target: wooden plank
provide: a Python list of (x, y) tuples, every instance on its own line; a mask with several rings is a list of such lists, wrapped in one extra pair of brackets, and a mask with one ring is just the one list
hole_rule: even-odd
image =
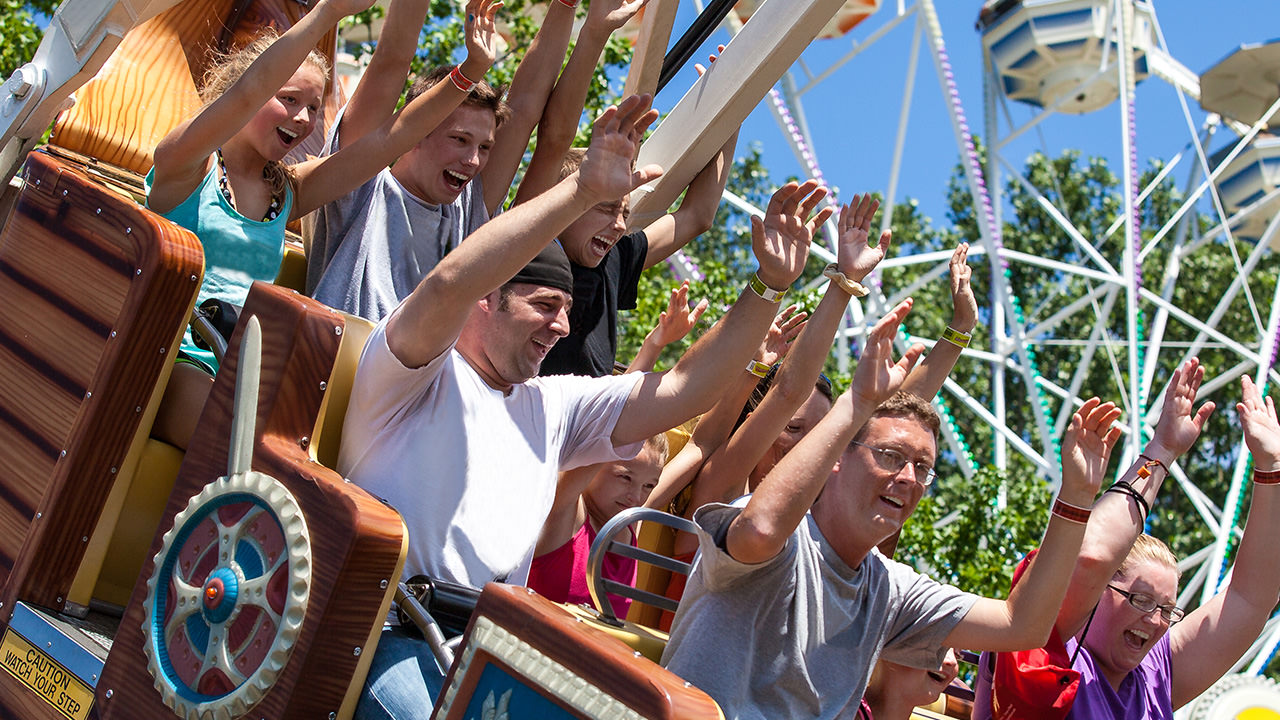
[(674, 201), (826, 24), (843, 5), (844, 0), (767, 0), (727, 46), (717, 62), (701, 77), (664, 119), (640, 149), (637, 166), (656, 162), (664, 168), (665, 174), (656, 181), (632, 191), (630, 228), (643, 227), (667, 212)]
[[(372, 629), (381, 625), (380, 604), (395, 580), (403, 539), (403, 525), (395, 511), (309, 458), (308, 448), (342, 337), (344, 319), (340, 313), (293, 292), (259, 282), (251, 292), (244, 312), (256, 315), (262, 324), (264, 341), (260, 396), (253, 469), (276, 478), (294, 494), (310, 529), (312, 560), (311, 591), (301, 631), (277, 680), (253, 710), (252, 717), (323, 718), (340, 709)], [(146, 582), (155, 569), (153, 558), (175, 516), (205, 484), (225, 474), (241, 323), (200, 419), (197, 442), (189, 450), (126, 611), (98, 686), (98, 711), (103, 719), (173, 718), (173, 712), (164, 705), (146, 668), (142, 630)], [(105, 687), (113, 689), (112, 698), (104, 698)]]
[[(216, 43), (233, 8), (233, 0), (186, 0), (131, 30), (95, 77), (77, 92), (77, 104), (56, 121), (51, 143), (143, 175), (151, 168), (153, 148), (172, 128), (195, 113), (202, 105), (196, 87), (211, 63)], [(232, 48), (244, 44), (269, 26), (282, 33), (304, 15), (308, 5), (290, 0), (254, 0), (232, 31)], [(302, 147), (302, 152), (317, 155), (323, 145), (324, 121)], [(324, 36), (316, 47), (333, 62), (337, 29)], [(330, 91), (326, 96), (325, 117), (334, 117), (341, 101)]]
[[(8, 502), (15, 513), (29, 513), (28, 503), (36, 493), (39, 518), (30, 517), (10, 575), (0, 592), (6, 608), (17, 598), (60, 610), (102, 505), (141, 422), (141, 411), (173, 354), (169, 348), (186, 317), (197, 288), (203, 255), (194, 236), (97, 184), (78, 168), (43, 153), (32, 153), (24, 168), (25, 186), (12, 217), (0, 237), (0, 265), (22, 271), (45, 284), (50, 294), (45, 308), (57, 308), (39, 317), (9, 316), (0, 329), (7, 337), (28, 338), (44, 333), (63, 339), (97, 337), (88, 347), (41, 358), (26, 347), (8, 347), (0, 359), (0, 377), (25, 387), (6, 389), (0, 411), (10, 422), (0, 423), (0, 431), (13, 432), (17, 419), (26, 422), (35, 463), (52, 459), (53, 469), (42, 475), (20, 477), (9, 474), (11, 465), (0, 469), (0, 502)], [(0, 548), (12, 548), (13, 514)]]
[[(491, 666), (511, 679), (503, 679), (504, 686), (532, 689), (561, 711), (561, 717), (583, 717), (587, 714), (573, 709), (546, 686), (547, 681), (580, 698), (592, 694), (590, 688), (598, 688), (640, 716), (654, 720), (672, 719), (722, 718), (720, 710), (706, 694), (631, 649), (621, 641), (583, 623), (564, 608), (524, 588), (491, 583), (484, 590), (468, 629), (462, 652), (473, 654), (456, 661), (435, 710), (440, 720), (462, 720), (473, 716), (467, 713), (479, 675)], [(513, 701), (512, 716), (516, 718), (534, 717), (527, 709), (519, 713)], [(491, 643), (482, 638), (500, 636), (502, 640)]]
[(655, 94), (656, 92), (664, 57), (669, 45), (672, 29), (678, 8), (679, 0), (650, 0), (642, 11), (641, 27), (636, 42), (633, 57), (623, 91), (623, 97), (642, 93)]

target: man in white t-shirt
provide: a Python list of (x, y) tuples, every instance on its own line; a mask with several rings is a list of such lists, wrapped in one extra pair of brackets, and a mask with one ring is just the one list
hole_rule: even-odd
[[(405, 575), (421, 573), (478, 587), (493, 579), (523, 582), (539, 531), (553, 500), (557, 470), (637, 454), (644, 440), (707, 410), (747, 363), (776, 312), (782, 294), (802, 272), (813, 233), (831, 214), (827, 209), (808, 219), (825, 193), (814, 182), (785, 185), (771, 200), (765, 221), (753, 220), (753, 246), (761, 267), (734, 307), (670, 371), (609, 378), (534, 378), (549, 349), (567, 333), (572, 280), (566, 256), (551, 240), (589, 207), (619, 198), (662, 173), (656, 165), (632, 171), (630, 165), (645, 130), (656, 117), (648, 96), (634, 96), (601, 115), (581, 169), (538, 196), (486, 223), (444, 259), (374, 332), (365, 349), (347, 413), (338, 470), (398, 509), (406, 521), (411, 551)], [(383, 633), (360, 707), (402, 708), (391, 717), (427, 717), (434, 688), (421, 688), (421, 643), (406, 649), (403, 638)]]

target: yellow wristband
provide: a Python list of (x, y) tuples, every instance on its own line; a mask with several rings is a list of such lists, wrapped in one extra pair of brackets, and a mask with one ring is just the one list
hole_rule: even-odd
[(772, 367), (766, 363), (752, 359), (745, 368), (746, 371), (760, 378), (765, 378)]
[(967, 348), (971, 340), (971, 334), (958, 331), (949, 326), (943, 331), (941, 339), (951, 343), (961, 348)]
[(776, 290), (769, 287), (758, 277), (758, 274), (753, 274), (748, 283), (749, 288), (763, 299), (769, 302), (780, 303), (783, 298), (787, 293), (786, 289), (780, 290)]
[(847, 293), (854, 297), (863, 297), (869, 294), (869, 289), (860, 283), (853, 280), (840, 271), (836, 263), (831, 263), (826, 266), (822, 274), (834, 283)]

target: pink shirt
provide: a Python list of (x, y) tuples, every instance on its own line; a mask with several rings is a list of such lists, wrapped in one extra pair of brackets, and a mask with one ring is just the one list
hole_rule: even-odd
[[(597, 534), (588, 519), (572, 538), (558, 548), (533, 559), (529, 577), (528, 586), (552, 601), (591, 605), (587, 576), (587, 565), (590, 548)], [(609, 553), (604, 558), (602, 574), (605, 578), (629, 585), (634, 585), (636, 574), (636, 560)], [(626, 618), (631, 599), (608, 595), (617, 618)], [(630, 532), (630, 544), (636, 546), (636, 540), (634, 532)]]

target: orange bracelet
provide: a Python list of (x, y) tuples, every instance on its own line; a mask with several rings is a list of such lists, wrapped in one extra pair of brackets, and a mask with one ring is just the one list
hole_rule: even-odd
[(1150, 457), (1144, 454), (1140, 454), (1138, 459), (1144, 459), (1147, 461), (1137, 469), (1137, 475), (1142, 478), (1150, 477), (1151, 473), (1150, 468), (1158, 466), (1165, 470), (1166, 476), (1169, 474), (1169, 469), (1162, 461)]

